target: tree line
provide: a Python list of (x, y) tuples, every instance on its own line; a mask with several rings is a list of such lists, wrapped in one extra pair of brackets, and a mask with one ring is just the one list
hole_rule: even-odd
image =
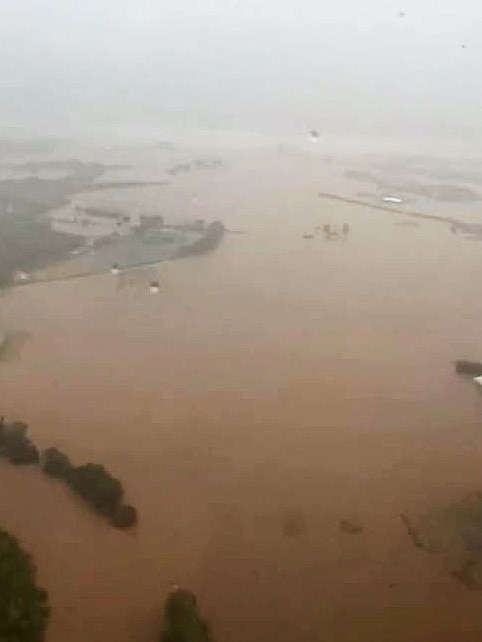
[(33, 464), (39, 465), (42, 471), (46, 474), (61, 480), (85, 501), (98, 513), (107, 517), (116, 528), (127, 528), (135, 525), (138, 520), (138, 512), (132, 505), (124, 503), (124, 489), (120, 481), (111, 475), (102, 464), (89, 463), (79, 466), (74, 466), (67, 455), (52, 446), (41, 453), (27, 435), (28, 426), (22, 422), (5, 423), (4, 418), (0, 417), (0, 455), (4, 456), (7, 460), (16, 465)]

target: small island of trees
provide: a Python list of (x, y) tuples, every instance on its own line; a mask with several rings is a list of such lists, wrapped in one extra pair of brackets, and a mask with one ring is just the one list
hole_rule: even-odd
[(107, 516), (113, 525), (119, 528), (126, 528), (135, 525), (138, 519), (137, 512), (133, 506), (123, 503), (124, 490), (120, 481), (114, 477), (100, 464), (89, 463), (76, 467), (72, 465), (68, 456), (55, 448), (48, 448), (42, 455), (42, 470), (47, 474), (62, 480), (100, 514)]
[(60, 479), (91, 506), (98, 513), (108, 517), (113, 525), (118, 528), (127, 528), (136, 524), (138, 520), (137, 510), (132, 506), (123, 502), (124, 490), (121, 482), (110, 474), (102, 464), (88, 463), (77, 467), (72, 464), (69, 457), (56, 448), (48, 448), (41, 455), (38, 449), (27, 436), (28, 426), (22, 422), (5, 423), (4, 417), (0, 417), (0, 454), (10, 462), (17, 465), (28, 464), (40, 465), (43, 472), (50, 476)]

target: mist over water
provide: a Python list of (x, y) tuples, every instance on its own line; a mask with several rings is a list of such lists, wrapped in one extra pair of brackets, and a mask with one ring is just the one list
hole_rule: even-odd
[(0, 70), (5, 80), (0, 91), (2, 126), (6, 131), (22, 131), (63, 135), (112, 135), (127, 129), (139, 135), (148, 130), (182, 135), (200, 132), (228, 132), (236, 136), (297, 136), (314, 128), (329, 136), (428, 140), (478, 144), (481, 135), (478, 105), (482, 97), (479, 80), (479, 62), (482, 51), (479, 35), (481, 19), (478, 4), (472, 0), (441, 4), (436, 1), (357, 0), (349, 4), (327, 7), (311, 0), (286, 0), (238, 3), (233, 0), (205, 0), (202, 4), (186, 0), (171, 5), (125, 0), (119, 5), (111, 0), (87, 0), (79, 6), (70, 1), (49, 0), (41, 5), (27, 0), (20, 3), (8, 2), (1, 25), (2, 51)]

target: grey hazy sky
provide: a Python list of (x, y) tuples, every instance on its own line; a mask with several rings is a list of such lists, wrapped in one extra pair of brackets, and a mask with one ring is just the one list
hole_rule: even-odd
[(0, 25), (0, 112), (4, 125), (75, 127), (82, 124), (144, 123), (150, 126), (175, 125), (179, 127), (231, 129), (290, 133), (313, 127), (339, 132), (448, 135), (469, 136), (482, 134), (482, 8), (477, 0), (230, 0), (3, 0)]

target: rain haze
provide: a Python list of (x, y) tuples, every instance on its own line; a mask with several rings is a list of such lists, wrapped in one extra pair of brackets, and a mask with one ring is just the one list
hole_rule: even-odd
[(435, 140), (472, 140), (481, 136), (479, 111), (482, 97), (479, 75), (481, 15), (476, 1), (463, 2), (359, 0), (347, 3), (283, 0), (246, 1), (218, 0), (165, 2), (88, 0), (82, 3), (54, 0), (24, 2), (4, 4), (1, 32), (2, 119), (5, 124), (37, 131), (110, 133), (148, 131), (252, 132), (262, 135), (295, 134), (315, 125), (328, 134), (431, 138)]
[(5, 1), (0, 28), (0, 634), (14, 642), (475, 642), (482, 632), (482, 363), (480, 274), (482, 270), (482, 87), (480, 76), (482, 13), (475, 2), (356, 0), (349, 2), (180, 0), (170, 3), (139, 1)]

